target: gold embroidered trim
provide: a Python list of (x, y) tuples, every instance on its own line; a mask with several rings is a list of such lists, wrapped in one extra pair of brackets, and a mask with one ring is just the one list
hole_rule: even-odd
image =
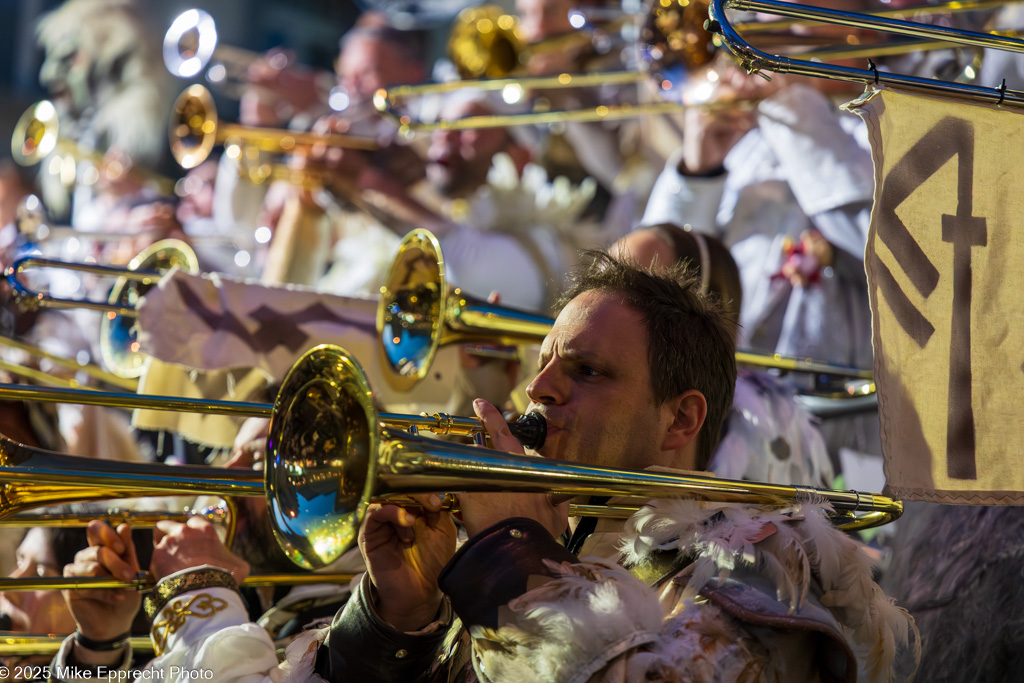
[(207, 619), (226, 608), (228, 604), (225, 600), (210, 595), (206, 593), (201, 593), (184, 600), (173, 600), (161, 614), (161, 620), (153, 624), (152, 631), (152, 638), (156, 656), (160, 656), (165, 651), (167, 639), (185, 625), (189, 617), (200, 619)]
[(205, 567), (160, 582), (153, 591), (144, 599), (144, 607), (147, 617), (152, 621), (168, 602), (177, 596), (190, 591), (218, 587), (223, 587), (238, 591), (238, 586), (231, 574), (223, 570), (210, 567)]

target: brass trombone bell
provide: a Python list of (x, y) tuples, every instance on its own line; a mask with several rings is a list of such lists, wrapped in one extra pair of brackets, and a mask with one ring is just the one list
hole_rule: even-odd
[[(397, 390), (408, 390), (425, 377), (439, 347), (449, 344), (480, 342), (509, 345), (541, 343), (553, 324), (553, 319), (480, 300), (450, 286), (445, 275), (444, 261), (439, 242), (433, 234), (423, 228), (408, 234), (402, 241), (385, 277), (377, 310), (377, 329), (383, 352), (381, 356), (387, 381)], [(739, 351), (736, 362), (746, 365), (870, 380), (874, 374), (870, 370), (840, 366), (810, 359)]]
[[(381, 427), (370, 388), (359, 364), (340, 347), (324, 345), (308, 351), (284, 379), (271, 419), (265, 473), (275, 534), (282, 548), (296, 564), (311, 569), (323, 567), (340, 557), (354, 542), (369, 503), (411, 493), (503, 491), (643, 497), (689, 497), (718, 502), (788, 505), (807, 500), (826, 500), (844, 517), (839, 520), (863, 528), (894, 519), (902, 513), (902, 503), (877, 494), (723, 480), (705, 476), (684, 476), (579, 465), (511, 454), (419, 437)], [(868, 520), (848, 520), (846, 513), (871, 512)]]
[(168, 132), (172, 154), (177, 162), (185, 169), (194, 168), (207, 159), (214, 146), (221, 144), (236, 145), (240, 147), (253, 147), (264, 152), (287, 154), (299, 148), (308, 148), (318, 145), (375, 151), (379, 146), (374, 139), (337, 134), (321, 135), (274, 128), (251, 127), (219, 122), (213, 98), (204, 86), (197, 84), (187, 87), (175, 101)]

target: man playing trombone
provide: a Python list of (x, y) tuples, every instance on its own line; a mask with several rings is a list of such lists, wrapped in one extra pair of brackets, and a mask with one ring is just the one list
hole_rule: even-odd
[[(886, 680), (895, 643), (905, 643), (911, 626), (904, 612), (892, 606), (871, 579), (871, 565), (854, 541), (832, 528), (815, 502), (785, 510), (755, 506), (704, 505), (686, 501), (648, 504), (625, 525), (587, 518), (569, 523), (566, 504), (545, 494), (460, 494), (458, 503), (470, 539), (456, 552), (456, 528), (437, 495), (418, 496), (419, 509), (376, 504), (369, 509), (358, 541), (369, 571), (328, 629), (312, 631), (292, 645), (280, 670), (268, 673), (269, 680), (480, 681), (787, 680), (856, 680), (859, 668), (869, 680)], [(548, 435), (540, 456), (598, 467), (700, 469), (706, 466), (730, 406), (735, 374), (733, 331), (718, 306), (699, 293), (699, 284), (680, 268), (660, 276), (598, 254), (573, 285), (543, 347), (538, 375), (530, 385), (531, 408), (548, 419)], [(214, 667), (216, 681), (240, 680), (234, 663), (268, 661), (267, 643), (242, 622), (231, 625), (174, 607), (208, 597), (223, 602), (221, 613), (244, 613), (226, 578), (212, 583), (181, 581), (179, 572), (179, 591), (161, 590), (161, 599), (181, 624), (163, 640), (164, 652), (153, 664), (163, 669), (187, 659)], [(479, 401), (475, 407), (498, 449), (523, 452), (494, 407)], [(212, 639), (232, 654), (230, 663), (202, 645)], [(161, 606), (159, 623), (167, 622), (167, 608)]]

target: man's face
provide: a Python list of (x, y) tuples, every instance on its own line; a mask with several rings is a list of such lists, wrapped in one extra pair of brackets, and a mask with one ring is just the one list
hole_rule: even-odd
[(422, 71), (404, 60), (396, 57), (384, 42), (367, 37), (356, 37), (346, 43), (337, 63), (337, 83), (344, 88), (354, 103), (368, 102), (378, 89), (400, 84), (415, 83), (422, 79)]
[[(446, 197), (455, 198), (469, 195), (484, 183), (495, 154), (505, 149), (510, 142), (507, 132), (499, 128), (456, 131), (437, 130), (433, 135), (428, 150), (427, 179), (436, 190)], [(444, 113), (445, 119), (458, 119), (467, 116), (483, 115), (492, 113), (478, 104), (465, 104), (457, 107), (448, 108)]]
[(578, 4), (573, 0), (516, 0), (516, 12), (519, 17), (519, 32), (522, 39), (527, 43), (534, 43), (546, 38), (563, 34), (574, 30), (569, 21), (569, 12)]
[(529, 410), (542, 413), (548, 420), (548, 435), (540, 454), (547, 458), (599, 466), (640, 469), (660, 462), (664, 433), (673, 418), (664, 406), (655, 401), (651, 387), (646, 327), (640, 313), (622, 302), (618, 294), (592, 289), (575, 298), (562, 310), (542, 346), (539, 373), (526, 390), (531, 402)]

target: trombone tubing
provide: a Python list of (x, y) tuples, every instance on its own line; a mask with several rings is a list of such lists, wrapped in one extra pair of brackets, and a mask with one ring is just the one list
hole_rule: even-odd
[(58, 298), (31, 290), (21, 283), (19, 277), (22, 272), (31, 268), (56, 268), (118, 278), (149, 284), (160, 279), (163, 274), (157, 271), (145, 270), (133, 270), (125, 267), (107, 266), (96, 264), (79, 263), (32, 256), (18, 258), (7, 270), (6, 276), (18, 299), (27, 305), (52, 308), (67, 309), (83, 308), (130, 317), (138, 315), (134, 308), (85, 300), (74, 300)]
[[(1001, 9), (1009, 4), (1018, 4), (1022, 0), (958, 0), (934, 5), (918, 5), (892, 9), (876, 10), (862, 13), (864, 16), (891, 19), (901, 19), (907, 17), (920, 17), (938, 14), (954, 14)], [(788, 29), (799, 26), (814, 26), (818, 21), (807, 19), (786, 19), (760, 22), (747, 22), (735, 24), (733, 29), (742, 33), (762, 33)]]
[(0, 521), (0, 527), (6, 528), (67, 527), (83, 527), (93, 520), (100, 520), (114, 526), (124, 523), (136, 528), (154, 528), (158, 521), (166, 520), (184, 523), (193, 517), (200, 517), (212, 522), (220, 519), (222, 515), (197, 510), (175, 511), (117, 509), (94, 513), (69, 513), (65, 514), (49, 513), (18, 513)]
[(1013, 90), (946, 82), (908, 75), (813, 62), (765, 53), (755, 48), (742, 38), (726, 17), (726, 9), (745, 10), (853, 27), (919, 38), (939, 40), (945, 42), (1024, 53), (1024, 40), (996, 35), (922, 24), (894, 19), (806, 6), (771, 0), (712, 0), (709, 11), (711, 22), (708, 29), (721, 34), (726, 45), (749, 72), (769, 71), (867, 84), (888, 84), (947, 96), (966, 97), (985, 102), (1024, 104), (1024, 92)]
[(656, 498), (685, 497), (714, 502), (774, 505), (788, 505), (809, 501), (826, 501), (840, 516), (861, 512), (871, 513), (869, 522), (854, 521), (860, 529), (879, 525), (898, 518), (904, 509), (902, 503), (880, 494), (722, 479), (710, 476), (673, 474), (599, 467), (535, 458), (393, 433), (382, 430), (374, 497), (443, 491), (481, 492), (485, 491), (540, 492), (568, 495), (599, 495)]
[[(243, 417), (271, 417), (274, 405), (270, 403), (193, 399), (162, 395), (147, 395), (52, 387), (28, 387), (24, 385), (0, 383), (0, 400), (21, 400), (96, 405), (108, 407), (203, 413)], [(484, 432), (483, 423), (478, 419), (451, 415), (447, 413), (422, 414), (418, 415), (382, 412), (377, 414), (380, 422), (393, 427), (408, 429), (413, 427), (426, 430), (439, 435), (457, 435), (470, 436)]]
[[(13, 592), (47, 590), (69, 590), (132, 589), (144, 592), (152, 590), (157, 583), (149, 572), (140, 572), (134, 579), (127, 581), (106, 577), (48, 577), (26, 578), (0, 578), (0, 592)], [(355, 575), (351, 574), (304, 573), (298, 574), (280, 573), (276, 574), (250, 575), (241, 581), (240, 586), (250, 586), (305, 585), (329, 583), (345, 584), (351, 581)]]
[(124, 378), (104, 370), (92, 364), (81, 364), (74, 360), (53, 354), (41, 348), (4, 336), (0, 336), (0, 346), (5, 346), (23, 351), (31, 355), (51, 361), (56, 365), (77, 372), (82, 372), (100, 381), (131, 391), (135, 391), (138, 385), (137, 381)]
[[(0, 632), (0, 657), (6, 657), (40, 655), (52, 656), (58, 652), (66, 637), (61, 635), (45, 634), (27, 634), (11, 632)], [(133, 652), (153, 652), (154, 648), (151, 638), (147, 636), (136, 636), (128, 639)], [(6, 678), (0, 678), (0, 681), (6, 681)]]

